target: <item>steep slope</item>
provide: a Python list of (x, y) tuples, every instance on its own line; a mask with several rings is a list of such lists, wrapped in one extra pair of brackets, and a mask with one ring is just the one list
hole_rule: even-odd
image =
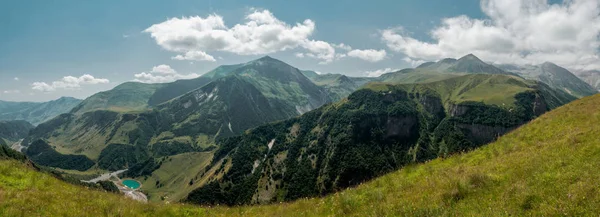
[(247, 132), (241, 136), (229, 138), (221, 143), (211, 164), (212, 168), (218, 168), (212, 175), (215, 180), (191, 193), (187, 201), (202, 204), (242, 204), (294, 200), (299, 198), (327, 194), (368, 180), (414, 162), (420, 162), (474, 148), (489, 142), (549, 110), (566, 103), (575, 98), (561, 98), (551, 89), (539, 83), (527, 81), (515, 76), (481, 74), (464, 76), (433, 83), (404, 85), (372, 84), (350, 95), (348, 99), (307, 113), (300, 117), (259, 127)]
[(29, 132), (34, 126), (29, 123), (25, 121), (0, 121), (0, 139), (4, 139), (5, 142), (10, 143), (15, 142), (26, 137), (27, 136)]
[(287, 118), (296, 115), (295, 108), (272, 103), (258, 88), (239, 75), (233, 75), (218, 79), (200, 88), (182, 96), (174, 100), (158, 106), (157, 109), (175, 123), (171, 129), (175, 136), (196, 135), (200, 133), (207, 135), (228, 136), (239, 134), (245, 130), (263, 123)]
[(585, 71), (577, 72), (576, 75), (584, 81), (590, 85), (598, 91), (599, 89), (600, 91), (600, 71), (598, 70), (587, 70), (589, 71)]
[(500, 138), (495, 142), (468, 153), (434, 160), (421, 164), (407, 167), (358, 186), (333, 195), (311, 199), (303, 199), (290, 203), (261, 206), (213, 207), (198, 207), (173, 203), (168, 205), (159, 203), (139, 203), (115, 194), (96, 191), (65, 183), (47, 174), (38, 172), (20, 162), (9, 160), (0, 160), (0, 197), (5, 199), (0, 200), (0, 216), (29, 216), (97, 216), (101, 215), (116, 216), (315, 216), (493, 216), (501, 215), (522, 216), (554, 216), (558, 215), (585, 216), (600, 212), (600, 191), (596, 186), (600, 176), (596, 168), (600, 167), (600, 149), (596, 137), (599, 133), (600, 111), (596, 109), (600, 102), (600, 95), (584, 98), (545, 114), (533, 121)]
[(184, 80), (178, 80), (174, 82), (166, 84), (162, 87), (157, 90), (150, 98), (147, 105), (154, 106), (163, 103), (201, 87), (218, 78), (226, 76), (232, 71), (238, 68), (244, 64), (238, 64), (236, 65), (223, 65), (216, 68), (206, 73), (199, 77), (194, 79)]
[(598, 92), (594, 88), (587, 83), (583, 81), (566, 69), (549, 62), (546, 62), (540, 65), (529, 65), (525, 66), (507, 65), (501, 65), (500, 67), (504, 68), (508, 71), (516, 73), (524, 77), (541, 81), (552, 87), (566, 92), (577, 97), (582, 97), (592, 95)]
[(68, 112), (81, 102), (81, 100), (70, 97), (61, 97), (59, 99), (47, 102), (40, 103), (28, 102), (12, 102), (0, 101), (0, 120), (23, 120), (35, 125), (37, 125), (53, 118), (60, 114)]
[(165, 84), (149, 84), (133, 82), (126, 82), (108, 91), (101, 92), (93, 95), (84, 100), (71, 111), (71, 113), (80, 114), (91, 111), (98, 110), (111, 110), (119, 112), (141, 110), (148, 108), (148, 101), (157, 89), (161, 88)]
[(316, 85), (296, 68), (276, 59), (266, 56), (265, 57), (249, 62), (231, 72), (233, 74), (240, 76), (252, 84), (271, 101), (282, 106), (287, 107), (286, 110), (291, 107), (295, 108), (297, 114), (301, 114), (319, 107), (322, 105), (331, 101), (326, 90)]

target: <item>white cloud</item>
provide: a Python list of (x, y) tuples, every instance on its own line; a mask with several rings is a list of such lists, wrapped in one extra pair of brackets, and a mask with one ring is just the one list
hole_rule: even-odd
[(413, 67), (419, 66), (420, 65), (426, 62), (427, 61), (419, 60), (415, 60), (408, 57), (404, 57), (402, 60), (408, 63)]
[(15, 94), (20, 93), (20, 90), (4, 90), (3, 93), (6, 94)]
[(50, 84), (43, 82), (36, 82), (32, 83), (32, 89), (35, 90), (46, 92), (54, 91), (58, 89), (77, 89), (81, 87), (81, 85), (86, 85), (91, 84), (89, 85), (98, 84), (109, 83), (108, 79), (99, 78), (95, 78), (93, 75), (85, 74), (79, 77), (69, 76), (64, 77), (60, 80), (54, 81)]
[(352, 47), (343, 43), (341, 43), (336, 45), (334, 44), (333, 46), (340, 49), (348, 51), (352, 50)]
[(207, 61), (214, 62), (216, 61), (214, 57), (202, 51), (188, 51), (183, 55), (179, 55), (172, 57), (172, 59), (179, 60), (184, 60), (203, 61)]
[(344, 44), (332, 44), (328, 42), (310, 39), (315, 30), (315, 22), (309, 19), (291, 25), (280, 20), (269, 11), (252, 9), (245, 17), (245, 21), (231, 26), (226, 25), (222, 17), (216, 13), (205, 17), (196, 16), (177, 18), (171, 18), (163, 22), (152, 25), (143, 31), (150, 34), (157, 44), (166, 50), (179, 53), (171, 59), (182, 60), (205, 61), (216, 61), (209, 52), (226, 52), (241, 55), (260, 55), (295, 49), (304, 49), (300, 52), (296, 52), (296, 56), (300, 58), (306, 57), (318, 59), (321, 64), (327, 64), (346, 55), (336, 53), (336, 49), (351, 51), (351, 47)]
[(460, 57), (471, 52), (487, 61), (498, 63), (537, 64), (548, 61), (572, 68), (600, 68), (600, 0), (566, 0), (561, 4), (550, 5), (546, 0), (481, 0), (481, 9), (487, 15), (487, 19), (476, 19), (465, 16), (461, 16), (442, 19), (441, 25), (430, 31), (434, 43), (426, 42), (413, 38), (400, 27), (388, 29), (381, 31), (381, 38), (391, 50), (403, 53), (413, 60), (417, 61), (421, 60), (432, 61), (447, 57)]
[[(184, 54), (188, 52), (203, 52), (220, 51), (243, 55), (260, 55), (302, 47), (309, 50), (312, 55), (325, 61), (330, 61), (322, 58), (331, 58), (330, 50), (323, 50), (322, 42), (309, 39), (315, 29), (315, 23), (308, 18), (301, 23), (297, 23), (293, 26), (279, 20), (269, 10), (252, 10), (245, 18), (245, 23), (237, 24), (232, 27), (226, 26), (221, 16), (216, 14), (209, 15), (205, 18), (197, 16), (167, 19), (167, 21), (153, 25), (143, 31), (151, 34), (151, 37), (155, 39), (158, 45), (167, 50)], [(200, 60), (211, 60), (211, 58), (200, 58)]]
[(16, 81), (17, 81), (21, 80), (17, 77), (14, 77), (15, 82)]
[(335, 60), (336, 56), (335, 49), (332, 45), (328, 43), (323, 41), (319, 41), (309, 40), (310, 41), (306, 41), (301, 45), (309, 52), (304, 54), (305, 56), (321, 60), (322, 61), (318, 64), (326, 64), (331, 62)]
[(357, 58), (362, 59), (366, 61), (373, 62), (377, 62), (383, 60), (386, 56), (387, 54), (385, 50), (377, 50), (371, 49), (363, 50), (355, 49), (357, 50), (352, 50), (347, 54), (348, 56)]
[(363, 73), (368, 77), (378, 77), (384, 74), (391, 72), (397, 71), (400, 69), (384, 68), (386, 69), (382, 69), (371, 71), (367, 71)]
[(143, 72), (134, 75), (135, 79), (133, 80), (137, 82), (148, 83), (163, 83), (172, 82), (176, 80), (183, 79), (190, 79), (199, 77), (199, 75), (195, 73), (185, 74), (185, 75), (179, 73), (168, 65), (162, 65), (154, 66), (151, 71), (147, 72)]

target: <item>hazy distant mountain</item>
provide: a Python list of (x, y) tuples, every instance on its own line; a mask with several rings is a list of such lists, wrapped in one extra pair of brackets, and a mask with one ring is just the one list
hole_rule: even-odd
[(361, 86), (369, 82), (378, 80), (378, 78), (366, 77), (350, 77), (345, 75), (339, 74), (317, 74), (316, 72), (308, 70), (303, 70), (302, 73), (317, 85), (325, 88), (333, 101), (337, 101), (341, 99), (346, 97), (356, 90)]
[(24, 120), (34, 125), (36, 125), (53, 118), (60, 114), (68, 112), (81, 102), (81, 100), (70, 97), (63, 97), (56, 100), (41, 103), (33, 102), (14, 102), (0, 101), (0, 120)]
[(588, 71), (584, 71), (576, 72), (576, 74), (577, 76), (597, 90), (600, 90), (600, 71), (598, 70), (586, 70)]
[(559, 89), (577, 97), (582, 97), (592, 95), (597, 93), (597, 90), (576, 76), (568, 70), (550, 62), (546, 62), (540, 65), (531, 65), (521, 66), (504, 64), (506, 65), (498, 65), (507, 71), (510, 71), (518, 74), (526, 78), (541, 81), (554, 88)]
[(25, 121), (19, 120), (16, 120), (12, 121), (0, 121), (0, 139), (2, 139), (6, 141), (7, 142), (15, 142), (26, 137), (27, 136), (29, 132), (34, 126), (29, 123)]

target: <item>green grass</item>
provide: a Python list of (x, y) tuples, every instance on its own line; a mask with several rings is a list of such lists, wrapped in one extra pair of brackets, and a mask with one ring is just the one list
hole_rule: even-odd
[(303, 199), (290, 203), (261, 206), (224, 207), (195, 207), (190, 205), (154, 203), (142, 204), (117, 195), (88, 190), (62, 182), (48, 175), (35, 171), (16, 161), (0, 161), (0, 216), (223, 216), (437, 216), (506, 216), (517, 215), (550, 216), (566, 215), (571, 216), (594, 215), (600, 212), (600, 159), (600, 125), (600, 110), (596, 109), (600, 102), (600, 94), (578, 100), (550, 112), (502, 137), (498, 141), (468, 153), (435, 160), (422, 164), (407, 167), (358, 186), (323, 198)]
[(402, 73), (404, 72), (398, 72), (387, 74), (382, 76), (383, 82), (397, 84), (423, 83), (427, 83), (439, 81), (448, 79), (458, 77), (462, 75), (466, 75), (468, 73), (444, 73), (423, 69), (414, 69), (414, 71), (408, 72)]
[[(164, 200), (167, 201), (178, 201), (184, 198), (193, 190), (206, 182), (206, 180), (202, 180), (201, 177), (206, 166), (211, 162), (213, 153), (209, 152), (191, 152), (167, 157), (163, 162), (160, 168), (153, 172), (151, 176), (147, 177), (139, 177), (137, 180), (143, 184), (141, 190), (149, 195), (149, 200), (156, 202)], [(162, 184), (159, 188), (156, 184), (158, 180)], [(190, 180), (194, 180), (192, 184), (190, 186)]]
[(443, 80), (426, 83), (402, 84), (378, 83), (370, 83), (364, 87), (379, 91), (387, 90), (391, 88), (400, 88), (410, 92), (415, 92), (423, 94), (434, 94), (439, 96), (445, 104), (450, 103), (458, 103), (470, 101), (473, 102), (482, 102), (488, 104), (510, 107), (514, 105), (516, 94), (530, 90), (532, 90), (533, 83), (515, 76), (481, 74), (476, 74), (472, 75), (466, 75), (457, 77), (453, 77)]

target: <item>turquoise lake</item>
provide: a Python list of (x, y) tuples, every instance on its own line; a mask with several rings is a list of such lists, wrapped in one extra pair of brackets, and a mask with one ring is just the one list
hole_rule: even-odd
[(136, 189), (140, 187), (141, 183), (138, 183), (140, 182), (133, 180), (130, 179), (122, 181), (122, 184), (130, 188), (131, 189)]

